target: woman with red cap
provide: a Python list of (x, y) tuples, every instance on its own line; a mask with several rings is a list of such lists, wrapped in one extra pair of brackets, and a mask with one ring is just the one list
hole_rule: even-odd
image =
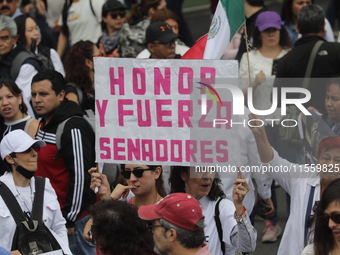
[(329, 137), (325, 138), (319, 143), (317, 164), (313, 165), (300, 165), (291, 163), (280, 157), (277, 153), (271, 146), (268, 140), (264, 127), (259, 127), (256, 121), (257, 116), (251, 114), (251, 119), (253, 119), (255, 127), (251, 128), (255, 137), (261, 161), (266, 169), (279, 169), (279, 171), (267, 171), (266, 175), (272, 178), (280, 184), (291, 197), (290, 213), (281, 242), (278, 253), (280, 255), (286, 254), (295, 255), (300, 255), (304, 247), (312, 240), (313, 226), (310, 220), (310, 216), (314, 214), (315, 206), (315, 202), (319, 200), (322, 193), (329, 184), (336, 179), (340, 178), (340, 137)]

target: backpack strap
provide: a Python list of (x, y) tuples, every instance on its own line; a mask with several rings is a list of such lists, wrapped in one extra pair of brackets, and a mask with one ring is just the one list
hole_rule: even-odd
[(6, 184), (0, 181), (0, 194), (9, 210), (11, 213), (17, 225), (19, 225), (22, 221), (26, 221), (26, 217), (17, 201), (17, 200), (11, 191)]
[(61, 137), (64, 130), (65, 125), (67, 121), (71, 118), (73, 117), (71, 117), (66, 119), (60, 123), (59, 124), (56, 131), (56, 143), (57, 151), (55, 155), (54, 160), (56, 160), (59, 156), (59, 151), (61, 147)]
[(75, 88), (77, 92), (78, 97), (79, 105), (83, 105), (82, 104), (84, 100), (83, 96), (83, 92), (82, 91), (79, 87), (75, 86)]
[(10, 71), (11, 78), (14, 80), (16, 79), (19, 73), (21, 67), (25, 61), (29, 58), (34, 58), (33, 56), (34, 54), (30, 52), (26, 51), (21, 51), (14, 59), (12, 63), (12, 65)]
[(308, 225), (308, 221), (309, 217), (311, 214), (313, 202), (315, 190), (315, 186), (312, 186), (310, 192), (307, 206), (306, 210), (305, 221), (304, 238), (304, 243), (306, 247), (307, 244)]
[(29, 127), (31, 123), (33, 120), (33, 118), (31, 118), (27, 120), (25, 125), (24, 130), (27, 134), (29, 130)]
[(220, 242), (222, 254), (224, 255), (225, 253), (225, 243), (223, 241), (223, 232), (220, 218), (220, 214), (219, 205), (223, 198), (221, 196), (217, 202), (215, 206), (215, 216), (214, 214), (215, 223), (217, 230)]
[(42, 220), (43, 212), (43, 205), (44, 197), (45, 183), (46, 179), (42, 177), (34, 177), (35, 179), (35, 192), (33, 204), (32, 213), (32, 219), (35, 220)]
[(83, 118), (80, 116), (71, 116), (60, 123), (57, 128), (56, 133), (56, 146), (58, 151), (57, 152), (55, 155), (54, 159), (56, 160), (59, 156), (59, 151), (61, 148), (61, 137), (64, 131), (64, 128), (68, 120), (69, 120), (73, 118)]
[(88, 0), (90, 1), (90, 7), (93, 14), (97, 20), (98, 20), (98, 19), (93, 7), (92, 0)]
[[(324, 42), (325, 41), (320, 40), (316, 42), (311, 52), (308, 63), (306, 70), (305, 75), (303, 82), (303, 88), (308, 89), (309, 82), (311, 74), (315, 60), (316, 55), (320, 47)], [(302, 94), (299, 96), (302, 97)]]

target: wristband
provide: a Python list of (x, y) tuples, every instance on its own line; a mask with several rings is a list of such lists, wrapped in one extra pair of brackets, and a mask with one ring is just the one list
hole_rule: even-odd
[(236, 210), (235, 209), (234, 215), (234, 219), (235, 219), (237, 223), (242, 223), (243, 222), (243, 218), (241, 217), (245, 214), (246, 210), (246, 209), (243, 205), (243, 210), (241, 214), (239, 215), (236, 214)]

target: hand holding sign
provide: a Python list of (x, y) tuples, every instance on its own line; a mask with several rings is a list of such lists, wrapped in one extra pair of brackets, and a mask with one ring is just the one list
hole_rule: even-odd
[(110, 194), (111, 192), (109, 183), (107, 179), (106, 175), (102, 174), (99, 172), (97, 167), (95, 167), (88, 170), (89, 174), (91, 174), (91, 181), (90, 188), (95, 192), (97, 188), (99, 190), (95, 193), (99, 194), (101, 199), (110, 199)]

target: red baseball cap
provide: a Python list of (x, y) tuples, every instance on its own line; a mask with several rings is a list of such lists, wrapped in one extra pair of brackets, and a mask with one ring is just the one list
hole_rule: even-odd
[(183, 193), (172, 193), (164, 198), (156, 204), (149, 205), (145, 206), (141, 206), (138, 211), (139, 217), (145, 220), (153, 220), (161, 218), (169, 222), (178, 227), (194, 231), (200, 229), (197, 225), (198, 221), (204, 217), (202, 213), (202, 209), (198, 201), (193, 197), (189, 194)]

